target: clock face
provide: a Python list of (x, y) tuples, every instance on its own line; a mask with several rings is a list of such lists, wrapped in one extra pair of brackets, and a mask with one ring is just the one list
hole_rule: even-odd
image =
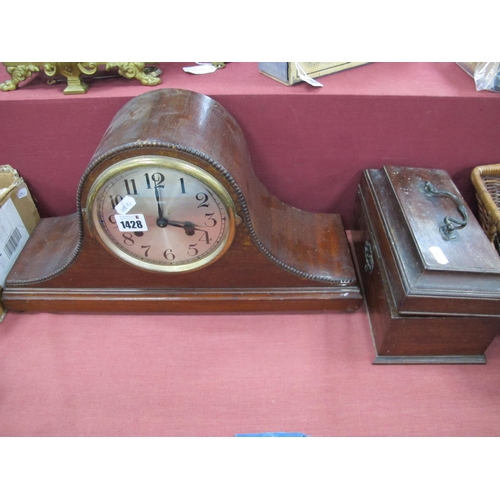
[(87, 208), (90, 226), (95, 230), (100, 240), (113, 254), (132, 265), (151, 271), (164, 272), (186, 272), (202, 268), (214, 262), (228, 249), (234, 237), (236, 216), (233, 202), (229, 194), (219, 181), (199, 167), (182, 160), (161, 156), (140, 156), (123, 160), (106, 169), (95, 181), (89, 192)]

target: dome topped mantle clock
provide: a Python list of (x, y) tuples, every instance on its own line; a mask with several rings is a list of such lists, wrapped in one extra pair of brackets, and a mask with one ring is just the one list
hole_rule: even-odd
[(355, 310), (361, 304), (361, 296), (340, 215), (309, 213), (285, 204), (268, 192), (255, 175), (242, 131), (232, 116), (218, 103), (205, 95), (178, 89), (161, 89), (144, 93), (128, 102), (113, 119), (81, 179), (77, 194), (77, 212), (68, 216), (42, 218), (8, 276), (2, 299), (8, 310), (35, 312), (210, 312)]

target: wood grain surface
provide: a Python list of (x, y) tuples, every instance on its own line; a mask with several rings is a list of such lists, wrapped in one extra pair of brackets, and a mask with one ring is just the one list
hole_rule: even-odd
[[(42, 221), (8, 277), (3, 299), (10, 310), (158, 312), (167, 311), (334, 310), (353, 310), (360, 306), (361, 297), (346, 236), (340, 216), (333, 214), (315, 214), (299, 210), (282, 202), (268, 192), (255, 176), (242, 131), (230, 114), (214, 100), (197, 93), (173, 89), (163, 89), (142, 94), (125, 105), (115, 116), (82, 177), (77, 196), (78, 214)], [(94, 180), (105, 170), (122, 159), (144, 155), (167, 155), (188, 161), (204, 169), (218, 179), (231, 194), (242, 223), (237, 226), (235, 240), (225, 255), (210, 266), (194, 272), (169, 274), (144, 271), (126, 264), (107, 251), (90, 230), (87, 220), (87, 197)]]

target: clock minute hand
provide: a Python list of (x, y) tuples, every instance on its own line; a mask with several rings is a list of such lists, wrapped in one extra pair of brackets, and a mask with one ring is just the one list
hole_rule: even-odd
[(154, 189), (158, 212), (158, 218), (156, 222), (158, 227), (165, 227), (169, 224), (168, 223), (167, 219), (164, 217), (163, 212), (161, 201), (159, 188), (157, 184), (155, 183)]

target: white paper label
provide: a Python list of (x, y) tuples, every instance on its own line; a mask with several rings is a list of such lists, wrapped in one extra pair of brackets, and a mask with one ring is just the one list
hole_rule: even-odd
[(127, 215), (116, 215), (115, 218), (118, 228), (122, 232), (141, 232), (148, 231), (148, 227), (143, 214), (129, 214)]
[(18, 199), (21, 199), (27, 196), (28, 192), (26, 187), (19, 189), (18, 194), (17, 192)]
[(0, 210), (0, 286), (4, 287), (6, 277), (28, 239), (29, 235), (20, 216), (10, 197)]
[(428, 248), (429, 249), (438, 263), (441, 264), (445, 265), (449, 263), (449, 262), (441, 248), (433, 246)]
[(207, 74), (215, 72), (217, 69), (215, 66), (209, 63), (205, 64), (203, 63), (196, 66), (183, 67), (183, 70), (188, 73), (195, 74)]
[(295, 63), (299, 78), (303, 81), (313, 86), (319, 87), (323, 87), (323, 84), (315, 80), (311, 77), (307, 75), (303, 68), (296, 62), (297, 63)]
[(121, 215), (124, 215), (128, 213), (132, 207), (136, 205), (136, 202), (134, 198), (130, 196), (125, 196), (120, 203), (119, 203), (115, 206), (115, 210)]

